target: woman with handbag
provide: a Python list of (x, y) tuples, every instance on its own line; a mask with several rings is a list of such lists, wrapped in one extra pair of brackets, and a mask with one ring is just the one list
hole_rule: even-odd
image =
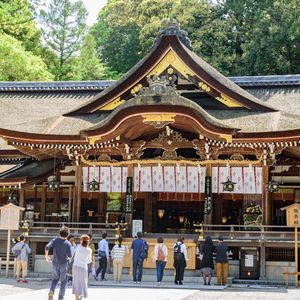
[(163, 239), (162, 237), (158, 237), (157, 239), (157, 243), (155, 244), (154, 251), (154, 260), (156, 264), (157, 276), (157, 284), (160, 285), (163, 277), (164, 268), (165, 268), (167, 261), (168, 250), (166, 245), (163, 243)]
[(92, 250), (88, 247), (90, 239), (88, 235), (82, 235), (80, 238), (80, 243), (77, 247), (74, 257), (73, 268), (72, 272), (73, 274), (73, 294), (75, 294), (75, 299), (78, 300), (82, 298), (87, 298), (88, 294), (87, 290), (88, 288), (88, 265), (92, 260)]
[(187, 249), (184, 243), (184, 237), (180, 237), (176, 243), (173, 248), (174, 254), (173, 252), (174, 258), (174, 263), (173, 265), (175, 269), (175, 284), (183, 285), (182, 284), (184, 283), (182, 283), (184, 276), (184, 272), (186, 265), (186, 261), (188, 261), (187, 253)]
[[(210, 285), (212, 274), (212, 272), (214, 268), (213, 260), (213, 256), (214, 248), (212, 240), (210, 236), (207, 236), (203, 247), (202, 250), (199, 255), (201, 260), (200, 268), (200, 272), (201, 272), (203, 277), (204, 285)], [(208, 282), (206, 281), (206, 277), (208, 277)]]

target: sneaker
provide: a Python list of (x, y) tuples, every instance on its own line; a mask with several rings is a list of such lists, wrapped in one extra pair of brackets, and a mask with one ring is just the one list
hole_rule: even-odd
[(24, 283), (28, 283), (28, 280), (25, 279), (21, 281)]
[(182, 281), (179, 281), (179, 285), (183, 285)]
[(105, 278), (101, 279), (101, 281), (108, 281), (106, 280), (108, 279)]
[(159, 282), (157, 282), (157, 286), (160, 286), (161, 283)]
[(97, 281), (98, 281), (98, 277), (95, 275), (93, 275), (94, 279)]
[(175, 280), (174, 282), (177, 286), (178, 285), (178, 281)]
[(141, 281), (136, 282), (139, 284), (141, 284)]
[(48, 300), (53, 300), (54, 292), (53, 291), (49, 291), (48, 296)]
[(22, 281), (19, 279), (17, 279), (17, 283), (21, 283)]
[(135, 284), (137, 284), (137, 281), (132, 282)]

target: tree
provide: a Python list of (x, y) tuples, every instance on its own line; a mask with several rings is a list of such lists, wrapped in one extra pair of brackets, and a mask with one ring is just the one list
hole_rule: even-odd
[(149, 51), (156, 37), (157, 33), (163, 26), (162, 21), (173, 16), (180, 21), (181, 27), (189, 33), (195, 52), (213, 66), (226, 75), (247, 75), (300, 73), (300, 50), (299, 46), (300, 42), (300, 0), (221, 0), (217, 1), (205, 0), (111, 0), (99, 14), (97, 22), (90, 31), (96, 39), (99, 54), (108, 67), (120, 73), (124, 73)]
[(51, 66), (55, 73), (55, 78), (58, 80), (62, 80), (67, 77), (71, 67), (70, 63), (75, 56), (78, 55), (78, 51), (80, 50), (83, 38), (86, 32), (86, 22), (87, 12), (83, 4), (82, 0), (79, 0), (75, 2), (70, 0), (51, 0), (46, 10), (41, 10), (40, 17), (41, 20), (43, 37), (48, 48), (55, 52), (57, 58), (54, 62), (54, 66)]
[(95, 38), (99, 55), (110, 70), (120, 75), (126, 72), (142, 58), (139, 36), (140, 27), (137, 23), (137, 17), (134, 12), (134, 8), (139, 1), (129, 0), (120, 0), (116, 1), (108, 1), (107, 5), (100, 11), (97, 21), (90, 31)]
[(106, 71), (106, 67), (102, 64), (101, 63), (97, 55), (96, 46), (96, 42), (94, 38), (91, 34), (88, 34), (85, 39), (78, 58), (80, 77), (81, 80), (97, 80), (105, 78), (107, 73)]
[(0, 34), (0, 81), (46, 81), (53, 80), (53, 75), (48, 72), (45, 64), (40, 57), (34, 55), (30, 52), (25, 50), (25, 49), (21, 42), (10, 36), (5, 34)]
[(34, 51), (38, 51), (40, 44), (40, 32), (37, 26), (34, 14), (34, 9), (29, 0), (0, 0), (0, 34), (3, 33), (8, 34), (12, 36), (21, 41), (27, 50)]

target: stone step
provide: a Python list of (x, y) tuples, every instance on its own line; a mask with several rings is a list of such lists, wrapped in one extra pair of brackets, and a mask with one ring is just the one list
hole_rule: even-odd
[[(203, 278), (199, 276), (184, 276), (184, 282), (186, 283), (190, 283), (203, 284)], [(152, 275), (147, 274), (143, 274), (142, 281), (145, 282), (156, 282), (156, 274), (150, 274)], [(174, 281), (174, 275), (165, 275), (164, 273), (163, 282), (173, 283)], [(122, 277), (122, 281), (131, 282), (133, 281), (132, 275), (127, 274), (123, 274)], [(106, 279), (109, 281), (113, 281), (113, 274), (106, 274)], [(211, 284), (215, 284), (217, 281), (216, 277), (212, 277), (211, 282)], [(234, 278), (230, 277), (227, 283), (230, 284), (232, 283), (233, 279)], [(91, 275), (90, 278), (92, 278), (93, 277)], [(100, 279), (99, 282), (101, 282)], [(93, 281), (92, 279), (90, 280)]]

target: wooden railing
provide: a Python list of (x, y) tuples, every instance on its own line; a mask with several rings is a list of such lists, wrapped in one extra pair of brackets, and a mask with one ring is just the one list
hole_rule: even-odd
[(294, 229), (286, 226), (266, 225), (249, 226), (247, 225), (212, 225), (204, 224), (202, 228), (203, 236), (210, 236), (213, 238), (217, 238), (221, 235), (224, 239), (228, 240), (249, 241), (249, 242), (256, 241), (263, 242), (294, 241)]
[[(127, 224), (111, 223), (93, 223), (71, 222), (32, 222), (28, 228), (28, 236), (35, 239), (44, 238), (48, 238), (54, 236), (58, 236), (60, 228), (63, 226), (69, 227), (72, 235), (79, 236), (83, 234), (92, 234), (94, 238), (100, 239), (101, 235), (105, 232), (108, 234), (108, 238), (114, 238), (119, 234), (126, 235), (127, 228), (128, 228)], [(20, 230), (14, 232), (14, 236), (21, 234), (24, 230), (20, 229)]]

